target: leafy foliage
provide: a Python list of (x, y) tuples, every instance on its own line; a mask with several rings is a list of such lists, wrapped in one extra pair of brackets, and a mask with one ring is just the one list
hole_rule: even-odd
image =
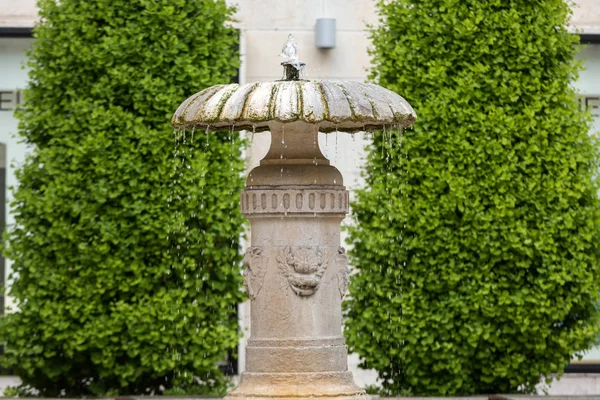
[(0, 333), (7, 350), (2, 363), (13, 368), (23, 381), (22, 393), (33, 391), (48, 397), (158, 393), (162, 389), (179, 391), (222, 392), (227, 383), (216, 364), (239, 338), (237, 323), (231, 316), (233, 306), (241, 301), (238, 240), (243, 226), (235, 195), (242, 185), (241, 143), (226, 134), (181, 138), (175, 147), (169, 120), (183, 99), (209, 85), (231, 81), (238, 67), (237, 34), (229, 24), (232, 11), (223, 0), (171, 0), (164, 2), (144, 0), (39, 0), (41, 22), (35, 29), (35, 43), (30, 52), (30, 83), (20, 115), (20, 134), (32, 152), (18, 172), (20, 185), (15, 189), (13, 207), (18, 223), (7, 232), (6, 256), (14, 260), (11, 293), (19, 308), (2, 321)]
[(446, 395), (507, 392), (532, 392), (542, 376), (561, 372), (572, 356), (592, 346), (598, 331), (599, 251), (599, 205), (595, 175), (599, 164), (595, 138), (588, 136), (589, 115), (579, 110), (571, 84), (577, 77), (575, 37), (566, 31), (570, 5), (563, 1), (396, 0), (378, 2), (382, 25), (372, 31), (374, 65), (373, 80), (404, 95), (419, 115), (413, 131), (385, 133), (374, 138), (366, 171), (366, 189), (359, 192), (353, 207), (357, 224), (350, 229), (351, 257), (358, 270), (350, 285), (351, 298), (345, 303), (347, 318), (345, 332), (351, 350), (360, 353), (364, 367), (377, 369), (385, 394)]

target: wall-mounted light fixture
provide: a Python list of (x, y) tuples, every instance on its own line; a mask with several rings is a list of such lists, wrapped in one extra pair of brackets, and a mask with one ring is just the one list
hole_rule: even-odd
[(315, 35), (315, 44), (317, 48), (322, 49), (330, 49), (335, 48), (336, 44), (336, 18), (320, 18), (316, 20)]

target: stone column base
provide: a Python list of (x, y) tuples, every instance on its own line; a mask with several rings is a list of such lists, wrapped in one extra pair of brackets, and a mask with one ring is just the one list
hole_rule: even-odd
[(225, 400), (264, 400), (268, 399), (291, 400), (322, 398), (333, 398), (341, 400), (371, 400), (370, 396), (354, 383), (351, 372), (346, 371), (342, 372), (321, 372), (299, 373), (267, 373), (243, 372), (239, 386), (225, 397)]

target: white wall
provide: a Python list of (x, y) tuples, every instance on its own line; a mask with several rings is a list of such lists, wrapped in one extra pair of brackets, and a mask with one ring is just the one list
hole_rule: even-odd
[[(0, 38), (0, 91), (14, 91), (18, 89), (24, 89), (27, 84), (27, 72), (24, 68), (26, 50), (33, 41), (30, 39), (14, 39)], [(13, 116), (13, 111), (8, 111), (0, 110), (0, 143), (6, 144), (7, 174), (6, 179), (7, 191), (6, 195), (7, 203), (10, 203), (12, 197), (11, 192), (8, 187), (16, 185), (17, 181), (14, 174), (15, 167), (24, 161), (27, 147), (16, 138), (18, 121)], [(7, 214), (6, 219), (8, 227), (14, 223), (14, 218), (7, 206)], [(6, 268), (5, 279), (7, 278), (11, 268), (11, 260), (6, 260)], [(1, 98), (15, 100), (15, 96), (3, 94)], [(3, 109), (13, 105), (10, 103), (3, 103)], [(11, 299), (7, 297), (6, 302), (7, 306), (11, 304)]]
[[(593, 122), (592, 131), (600, 134), (600, 45), (588, 45), (583, 47), (578, 57), (583, 61), (585, 69), (580, 73), (580, 77), (575, 86), (576, 90), (583, 96), (588, 97), (588, 106), (593, 116)], [(600, 8), (600, 4), (597, 6)]]
[[(578, 93), (588, 98), (588, 107), (593, 115), (592, 132), (600, 134), (600, 45), (589, 45), (583, 47), (580, 52), (579, 57), (583, 61), (585, 69), (580, 73), (580, 78), (574, 85)], [(600, 362), (600, 346), (599, 346), (587, 352), (583, 358), (584, 361), (588, 361)], [(560, 387), (564, 392), (565, 384), (565, 380), (552, 386), (553, 391)], [(585, 378), (581, 376), (577, 378), (579, 383), (586, 382), (591, 382), (590, 375), (586, 375)], [(600, 377), (597, 377), (598, 382), (594, 381), (594, 387), (598, 387), (598, 391), (593, 393), (600, 393)]]

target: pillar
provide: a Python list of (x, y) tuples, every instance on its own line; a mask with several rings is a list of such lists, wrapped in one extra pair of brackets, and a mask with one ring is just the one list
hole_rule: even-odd
[(248, 177), (245, 190), (241, 194), (241, 209), (251, 224), (251, 246), (246, 250), (244, 280), (246, 289), (251, 302), (251, 335), (246, 346), (246, 369), (237, 388), (228, 394), (226, 399), (235, 400), (242, 398), (279, 398), (292, 399), (330, 397), (368, 400), (369, 396), (353, 382), (352, 374), (347, 370), (347, 350), (342, 333), (341, 302), (348, 288), (348, 261), (344, 248), (340, 246), (340, 225), (348, 211), (349, 198), (340, 173), (320, 152), (318, 144), (318, 128), (302, 121), (289, 124), (271, 123), (271, 146), (267, 155)]

